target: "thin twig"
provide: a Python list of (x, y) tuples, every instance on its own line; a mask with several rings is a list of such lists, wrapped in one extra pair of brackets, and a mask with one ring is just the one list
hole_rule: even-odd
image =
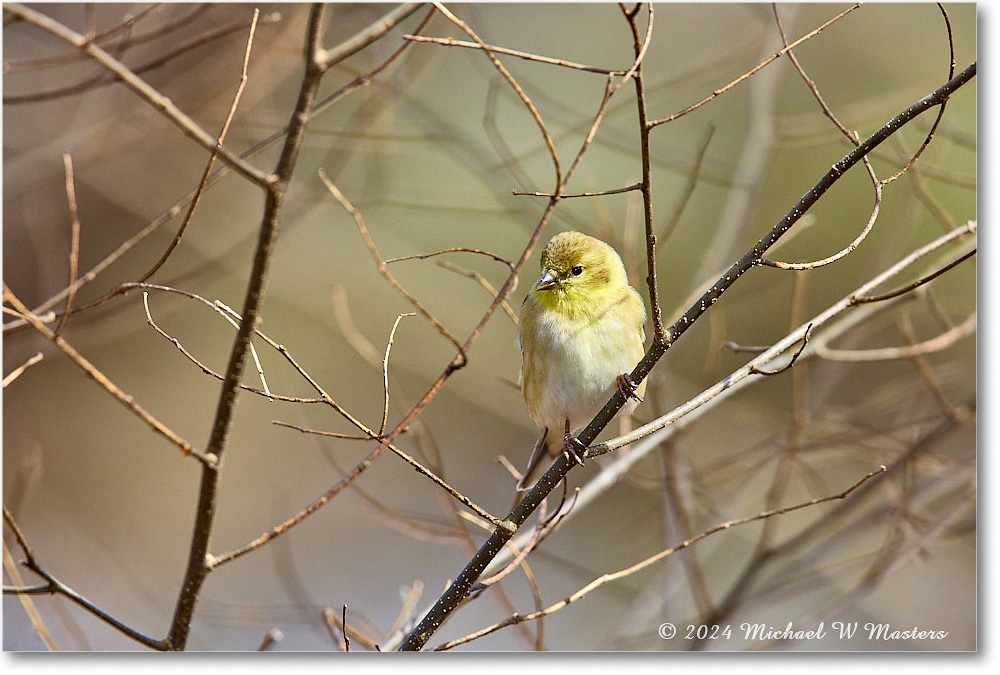
[(802, 337), (802, 343), (796, 351), (792, 355), (787, 363), (780, 367), (774, 370), (764, 370), (761, 366), (757, 365), (752, 366), (751, 370), (754, 374), (763, 375), (768, 377), (778, 375), (788, 370), (793, 367), (807, 345), (813, 325), (809, 323), (806, 327)]
[(162, 650), (166, 648), (165, 642), (150, 637), (134, 629), (97, 606), (66, 585), (42, 568), (33, 553), (26, 539), (6, 507), (3, 507), (3, 517), (14, 535), (25, 556), (23, 565), (46, 581), (42, 586), (3, 588), (3, 593), (16, 595), (25, 594), (57, 594), (65, 597), (106, 623), (131, 638), (153, 649)]
[[(560, 199), (601, 196), (616, 194), (639, 190), (641, 189), (641, 183), (637, 183), (621, 188), (598, 191), (571, 193), (563, 193), (559, 195)], [(554, 193), (535, 191), (528, 191), (512, 190), (512, 194), (518, 196), (531, 196), (551, 198), (555, 196)]]
[[(854, 304), (858, 304), (870, 302), (881, 302), (908, 293), (938, 277), (977, 253), (977, 248), (967, 252), (945, 266), (899, 289), (882, 294), (870, 296), (859, 294), (853, 298)], [(962, 229), (971, 228), (971, 232), (975, 230), (976, 226), (974, 221), (970, 221)]]
[(389, 387), (388, 364), (389, 355), (394, 339), (395, 333), (401, 319), (407, 316), (415, 316), (415, 313), (404, 313), (397, 316), (389, 335), (384, 356), (382, 362), (384, 397), (383, 415), (378, 434), (381, 438), (385, 431), (387, 422), (389, 406)]
[(727, 521), (713, 526), (675, 546), (663, 550), (631, 566), (615, 572), (602, 575), (562, 600), (542, 610), (523, 615), (517, 614), (478, 631), (434, 647), (433, 651), (447, 650), (479, 638), (511, 625), (540, 618), (552, 614), (581, 599), (597, 588), (632, 575), (676, 553), (684, 550), (698, 542), (718, 532), (749, 523), (770, 518), (828, 502), (846, 499), (852, 493), (874, 477), (886, 472), (888, 467), (881, 465), (878, 469), (868, 473), (853, 485), (838, 493), (805, 501), (794, 505), (766, 510), (753, 515)]
[[(494, 299), (498, 297), (498, 291), (477, 271), (465, 269), (447, 261), (438, 261), (438, 266), (461, 275), (465, 276), (474, 280), (486, 290)], [(506, 300), (501, 302), (501, 307), (508, 316), (514, 325), (518, 324), (519, 318)]]
[[(850, 142), (856, 146), (858, 142), (856, 135), (851, 133), (838, 119), (826, 103), (814, 81), (808, 76), (799, 62), (794, 52), (789, 47), (787, 54), (793, 65), (819, 104), (823, 112)], [(772, 9), (783, 45), (788, 49), (789, 45), (782, 21), (778, 12), (778, 3), (772, 3)]]
[(210, 175), (229, 129), (248, 79), (248, 69), (251, 51), (259, 15), (259, 10), (255, 7), (249, 30), (239, 83), (228, 113), (216, 142), (188, 208), (186, 215), (172, 241), (156, 263), (144, 274), (139, 278), (137, 282), (145, 282), (159, 270), (179, 244), (206, 187)]
[(869, 159), (865, 157), (863, 161), (873, 182), (875, 193), (875, 202), (868, 220), (865, 226), (856, 238), (844, 248), (836, 253), (823, 259), (800, 263), (790, 263), (772, 260), (765, 257), (760, 258), (759, 264), (785, 270), (802, 270), (813, 269), (833, 263), (854, 251), (868, 235), (872, 229), (880, 212), (882, 197), (882, 190), (884, 182), (877, 179)]
[(366, 435), (354, 435), (309, 428), (294, 424), (278, 420), (273, 420), (271, 424), (299, 431), (303, 433), (319, 436), (348, 440), (371, 441), (373, 437)]
[(3, 300), (10, 304), (27, 320), (30, 325), (58, 348), (89, 376), (141, 420), (180, 449), (185, 456), (192, 456), (199, 460), (206, 467), (216, 467), (219, 459), (214, 453), (200, 451), (179, 436), (135, 402), (133, 398), (118, 387), (62, 337), (56, 334), (26, 307), (4, 282), (3, 287)]
[(11, 383), (19, 377), (30, 367), (41, 361), (43, 358), (43, 354), (40, 351), (28, 359), (25, 363), (11, 371), (9, 374), (3, 377), (2, 386), (4, 389)]
[(714, 91), (699, 101), (673, 114), (666, 117), (649, 121), (647, 125), (651, 128), (674, 120), (695, 110), (749, 78), (763, 68), (781, 57), (792, 49), (815, 36), (832, 24), (861, 6), (861, 3), (856, 3), (820, 26), (777, 52), (723, 87)]
[[(201, 369), (203, 373), (221, 381), (224, 380), (224, 376), (210, 368), (198, 359), (176, 338), (164, 331), (153, 319), (149, 310), (147, 293), (143, 291), (143, 302), (147, 324), (179, 350), (187, 359)], [(275, 394), (267, 390), (263, 390), (241, 383), (240, 389), (275, 400), (297, 403), (327, 403), (326, 398), (307, 398), (287, 396)], [(213, 303), (195, 294), (168, 287), (149, 284), (134, 284), (136, 287), (170, 291), (199, 301), (211, 308), (231, 322), (224, 309), (225, 305), (221, 303)], [(273, 344), (268, 337), (258, 330), (256, 334)]]
[(78, 275), (80, 232), (81, 227), (79, 217), (75, 189), (75, 182), (71, 155), (67, 151), (63, 156), (65, 175), (65, 187), (71, 222), (71, 243), (69, 257), (69, 278), (67, 287), (71, 289), (66, 298), (64, 312), (53, 332), (58, 335), (62, 333), (71, 312), (75, 298), (75, 289)]
[[(25, 592), (16, 594), (25, 612), (31, 622), (32, 628), (45, 645), (48, 650), (53, 652), (60, 651), (37, 607), (30, 593)], [(2, 547), (3, 561), (3, 567), (12, 582), (14, 588), (23, 589), (27, 588), (20, 573), (20, 570), (9, 549), (5, 539)]]
[[(270, 400), (275, 400), (267, 384), (261, 363), (255, 347), (251, 339), (249, 346), (249, 351), (259, 377), (261, 381), (262, 389), (265, 396)], [(228, 323), (238, 330), (242, 321), (242, 317), (226, 304), (216, 300), (214, 304)]]
[[(909, 160), (899, 171), (888, 178), (883, 180), (883, 184), (887, 184), (896, 180), (910, 169), (929, 145), (943, 117), (947, 101), (941, 103), (935, 120), (919, 148)], [(939, 1), (937, 5), (945, 22), (947, 33), (950, 53), (949, 72), (949, 79), (953, 78), (956, 66), (954, 42), (951, 24), (947, 12)]]
[(558, 192), (563, 185), (563, 181), (559, 158), (552, 138), (536, 107), (516, 80), (488, 47), (468, 25), (456, 16), (446, 7), (441, 3), (435, 1), (434, 6), (447, 18), (464, 31), (477, 43), (503, 77), (511, 86), (528, 109), (540, 130), (552, 160), (555, 171), (555, 183)]
[(458, 350), (463, 363), (468, 359), (461, 342), (425, 308), (423, 304), (403, 287), (388, 270), (386, 261), (382, 259), (359, 210), (347, 199), (322, 168), (319, 168), (318, 175), (331, 194), (352, 217), (380, 273), (386, 281), (402, 295), (437, 329), (439, 333), (452, 343)]
[(432, 257), (449, 253), (460, 252), (465, 252), (483, 255), (491, 258), (506, 265), (512, 272), (514, 266), (512, 262), (500, 256), (489, 251), (479, 249), (464, 247), (453, 247), (425, 254), (415, 254), (383, 260), (386, 265), (397, 262), (415, 259), (423, 260)]
[(568, 61), (501, 47), (457, 40), (453, 38), (447, 38), (411, 35), (404, 35), (402, 39), (417, 42), (436, 44), (446, 46), (486, 50), (498, 54), (502, 54), (537, 62), (590, 72), (614, 75), (623, 75), (628, 71), (622, 70), (615, 70), (580, 64)]
[[(183, 112), (167, 97), (148, 84), (123, 64), (86, 37), (70, 29), (38, 11), (17, 3), (4, 3), (4, 11), (13, 13), (22, 19), (75, 46), (121, 79), (123, 83), (177, 126), (186, 135), (211, 152), (216, 148), (216, 140), (191, 118)], [(227, 163), (243, 177), (262, 188), (267, 188), (276, 180), (275, 176), (260, 171), (239, 157), (223, 145), (218, 152)]]

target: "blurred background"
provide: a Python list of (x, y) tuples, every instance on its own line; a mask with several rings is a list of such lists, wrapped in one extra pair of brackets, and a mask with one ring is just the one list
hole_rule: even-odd
[[(553, 650), (968, 650), (976, 647), (976, 340), (973, 334), (921, 359), (848, 362), (809, 358), (778, 377), (759, 378), (657, 446), (607, 492), (573, 513), (528, 559), (544, 606), (720, 522), (840, 492), (883, 463), (890, 469), (847, 499), (725, 531), (619, 582), (601, 588), (544, 620), (544, 647)], [(383, 408), (381, 360), (394, 320), (413, 307), (381, 277), (354, 223), (317, 178), (321, 167), (360, 211), (383, 259), (469, 246), (517, 261), (547, 202), (512, 191), (552, 191), (553, 165), (534, 120), (488, 59), (478, 50), (418, 42), (377, 79), (339, 99), (312, 119), (286, 203), (260, 325), (351, 414), (377, 429)], [(4, 375), (40, 351), (44, 355), (3, 392), (3, 499), (45, 569), (116, 617), (157, 638), (166, 633), (187, 559), (201, 469), (108, 396), (47, 341), (4, 314)], [(37, 308), (66, 287), (70, 233), (62, 152), (71, 153), (81, 225), (80, 273), (90, 270), (196, 188), (208, 153), (69, 44), (3, 14), (3, 278), (27, 306)], [(423, 587), (416, 611), (428, 608), (487, 535), (458, 515), (454, 500), (387, 452), (350, 488), (285, 536), (211, 573), (202, 591), (187, 647), (196, 650), (254, 650), (272, 627), (284, 634), (277, 650), (336, 650), (320, 612), (348, 605), (348, 624), (387, 646), (409, 589)], [(700, 108), (652, 131), (651, 162), (661, 304), (668, 326), (850, 149), (785, 56)], [(758, 267), (743, 277), (659, 362), (635, 422), (645, 422), (683, 403), (751, 358), (724, 345), (769, 345), (920, 246), (976, 216), (976, 80), (954, 95), (933, 141), (911, 171), (886, 187), (876, 227), (856, 251), (833, 265), (800, 274)], [(495, 516), (507, 514), (516, 482), (497, 456), (522, 468), (537, 435), (516, 385), (520, 360), (512, 318), (498, 310), (457, 372), (398, 443)], [(303, 508), (370, 452), (375, 444), (305, 435), (271, 421), (342, 433), (357, 431), (325, 406), (279, 402), (242, 392), (226, 452), (212, 552), (240, 547)], [(837, 118), (864, 138), (950, 77), (947, 24), (936, 4), (875, 4), (858, 8), (794, 50)], [(98, 34), (136, 16), (138, 20), (101, 43), (211, 133), (218, 134), (237, 88), (253, 5), (37, 5), (76, 32)], [(782, 48), (775, 10), (791, 42), (851, 5), (658, 4), (643, 73), (650, 118), (666, 117), (710, 95)], [(62, 335), (137, 402), (196, 447), (207, 444), (220, 386), (147, 325), (141, 294), (135, 291), (70, 318)], [(230, 173), (207, 190), (178, 248), (151, 281), (241, 308), (263, 205), (262, 192)], [(626, 70), (634, 60), (632, 34), (617, 4), (458, 4), (451, 8), (489, 44), (603, 68)], [(285, 127), (299, 90), (307, 5), (261, 5), (246, 88), (225, 144), (240, 153)], [(934, 281), (917, 297), (873, 313), (830, 346), (862, 351), (928, 340), (963, 322), (977, 309), (975, 257)], [(392, 274), (462, 341), (493, 299), (471, 273), (500, 289), (510, 270), (484, 255), (454, 254), (390, 264)], [(552, 133), (564, 171), (578, 151), (601, 101), (607, 75), (500, 55)], [(795, 262), (822, 258), (846, 246), (866, 224), (874, 201), (871, 180), (859, 164), (827, 194), (771, 256)], [(640, 197), (633, 192), (561, 201), (541, 239), (574, 228), (614, 243), (648, 304)], [(567, 191), (611, 191), (642, 179), (634, 87), (619, 91)], [(456, 355), (453, 345), (419, 315), (400, 321), (390, 355), (390, 430)], [(235, 331), (209, 307), (175, 294), (152, 291), (148, 305), (155, 322), (210, 368), (224, 371)], [(139, 650), (143, 648), (62, 598), (32, 598), (56, 644), (64, 650)], [(809, 629), (823, 620), (947, 631), (941, 640), (746, 640), (736, 628), (744, 622)], [(519, 571), (453, 615), (429, 647), (537, 606), (525, 574)], [(170, 217), (78, 292), (79, 306), (148, 271), (172, 240), (181, 218)], [(321, 99), (385, 61), (424, 20), (428, 6), (325, 76)], [(872, 155), (877, 176), (889, 177), (917, 150), (934, 119), (930, 112), (901, 130)], [(336, 46), (390, 11), (388, 5), (333, 5), (323, 44)], [(976, 5), (948, 4), (958, 71), (976, 59)], [(256, 342), (270, 390), (290, 396), (316, 395), (279, 354)], [(17, 597), (4, 595), (4, 649), (44, 650)], [(535, 649), (539, 622), (494, 632), (462, 650)], [(659, 636), (661, 623), (732, 625), (734, 637), (711, 642)], [(509, 303), (515, 312), (537, 274), (539, 246)], [(468, 39), (454, 24), (437, 14), (421, 34)], [(602, 469), (596, 462), (570, 472), (570, 486), (586, 486)], [(273, 171), (280, 141), (252, 157), (254, 166)], [(23, 558), (5, 525), (4, 538), (15, 559)], [(260, 386), (251, 366), (244, 381)]]

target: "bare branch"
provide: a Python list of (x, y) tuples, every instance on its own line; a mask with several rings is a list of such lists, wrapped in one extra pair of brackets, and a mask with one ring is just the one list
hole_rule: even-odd
[(65, 186), (71, 221), (71, 243), (69, 257), (69, 278), (67, 287), (72, 290), (67, 294), (64, 312), (53, 332), (57, 335), (61, 333), (71, 312), (75, 298), (75, 288), (78, 274), (80, 231), (81, 227), (78, 213), (72, 159), (70, 153), (64, 153), (63, 157), (65, 173)]
[(63, 338), (56, 334), (28, 309), (4, 282), (3, 287), (4, 301), (8, 303), (26, 319), (30, 325), (58, 348), (89, 376), (141, 420), (180, 449), (185, 456), (192, 456), (199, 460), (206, 467), (217, 467), (218, 457), (213, 453), (200, 451), (176, 434), (135, 402), (131, 396), (127, 394), (111, 381), (89, 361), (78, 352)]
[[(39, 12), (17, 3), (6, 3), (3, 10), (12, 13), (24, 20), (75, 46), (120, 78), (122, 82), (148, 103), (161, 112), (188, 136), (210, 151), (214, 151), (217, 142), (203, 128), (173, 104), (171, 100), (152, 87), (100, 47), (84, 36), (77, 33)], [(264, 173), (247, 163), (227, 148), (220, 146), (219, 153), (230, 166), (246, 179), (261, 187), (269, 187), (276, 177)]]
[(446, 46), (476, 49), (502, 54), (537, 62), (590, 72), (614, 75), (624, 75), (627, 71), (601, 68), (515, 50), (496, 46), (456, 40), (452, 38), (446, 38), (410, 35), (404, 35), (402, 39), (418, 42), (436, 44)]
[(827, 360), (845, 362), (866, 362), (905, 359), (913, 359), (949, 348), (960, 339), (975, 332), (977, 324), (977, 313), (972, 313), (965, 321), (951, 329), (923, 342), (911, 344), (906, 346), (852, 350), (833, 349), (825, 346), (816, 350), (816, 356)]
[(836, 253), (826, 258), (810, 262), (800, 263), (789, 263), (772, 260), (764, 257), (760, 259), (759, 264), (785, 270), (804, 270), (816, 268), (830, 264), (853, 252), (868, 235), (873, 227), (880, 211), (882, 199), (882, 189), (884, 182), (877, 179), (869, 159), (865, 157), (863, 161), (873, 182), (875, 193), (875, 201), (869, 218), (865, 226), (856, 238), (844, 248)]
[(331, 194), (352, 217), (375, 263), (380, 274), (402, 295), (448, 340), (457, 348), (463, 362), (467, 359), (464, 347), (458, 339), (426, 309), (420, 301), (403, 287), (387, 269), (387, 263), (382, 259), (368, 230), (361, 213), (343, 194), (321, 167), (317, 173)]
[(536, 107), (512, 75), (487, 46), (466, 23), (456, 16), (441, 3), (435, 2), (434, 6), (447, 18), (464, 31), (477, 43), (504, 78), (511, 86), (528, 109), (539, 128), (552, 159), (555, 171), (555, 181), (557, 195), (562, 190), (563, 180), (558, 154), (551, 136)]
[(787, 53), (792, 49), (815, 36), (832, 24), (861, 6), (861, 3), (856, 3), (820, 26), (777, 52), (723, 87), (714, 91), (709, 95), (697, 102), (673, 114), (666, 117), (649, 121), (647, 125), (651, 128), (672, 121), (697, 109), (750, 77), (763, 68)]
[(384, 400), (383, 415), (378, 434), (381, 437), (384, 433), (386, 428), (389, 406), (389, 389), (388, 360), (395, 333), (401, 319), (407, 316), (415, 316), (415, 313), (405, 313), (397, 316), (390, 333), (387, 343), (384, 357), (382, 361), (384, 396)]
[(23, 364), (12, 371), (7, 375), (3, 377), (2, 385), (4, 389), (30, 367), (41, 361), (43, 358), (43, 354), (38, 352)]
[(741, 525), (774, 517), (827, 502), (846, 499), (849, 495), (871, 479), (887, 471), (886, 466), (882, 465), (877, 470), (871, 471), (850, 487), (838, 493), (805, 501), (794, 505), (767, 510), (753, 515), (720, 523), (677, 545), (663, 550), (629, 567), (615, 572), (602, 575), (564, 599), (542, 610), (523, 615), (517, 614), (478, 631), (435, 647), (432, 651), (443, 651), (482, 637), (505, 627), (526, 621), (530, 621), (552, 614), (581, 599), (597, 588), (634, 574), (716, 533)]
[(248, 69), (251, 51), (259, 15), (259, 9), (255, 8), (253, 14), (246, 46), (240, 80), (226, 119), (218, 136), (216, 144), (208, 161), (199, 183), (190, 202), (186, 215), (172, 241), (156, 263), (143, 275), (137, 281), (141, 283), (145, 282), (159, 270), (179, 244), (206, 187), (211, 172), (225, 139), (248, 80)]

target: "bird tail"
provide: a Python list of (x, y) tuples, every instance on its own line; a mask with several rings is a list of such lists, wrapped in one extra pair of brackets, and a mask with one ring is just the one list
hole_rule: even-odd
[(551, 453), (548, 450), (546, 442), (548, 431), (545, 427), (537, 440), (527, 466), (522, 477), (518, 482), (515, 488), (517, 492), (523, 492), (530, 488), (541, 476), (548, 467), (542, 465), (542, 460), (547, 456), (551, 457)]

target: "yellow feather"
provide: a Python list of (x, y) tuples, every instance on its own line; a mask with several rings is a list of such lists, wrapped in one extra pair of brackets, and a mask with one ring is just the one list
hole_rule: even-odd
[[(617, 376), (631, 372), (643, 355), (645, 308), (639, 293), (629, 285), (624, 266), (617, 252), (604, 242), (579, 232), (564, 232), (553, 237), (542, 252), (541, 277), (526, 297), (522, 306), (518, 335), (522, 356), (521, 384), (529, 414), (536, 424), (545, 429), (518, 489), (524, 484), (538, 464), (543, 446), (553, 454), (561, 453), (566, 422), (575, 434), (592, 419), (617, 388)], [(637, 404), (630, 399), (623, 408), (629, 415)], [(640, 397), (645, 389), (644, 380), (636, 389)]]

